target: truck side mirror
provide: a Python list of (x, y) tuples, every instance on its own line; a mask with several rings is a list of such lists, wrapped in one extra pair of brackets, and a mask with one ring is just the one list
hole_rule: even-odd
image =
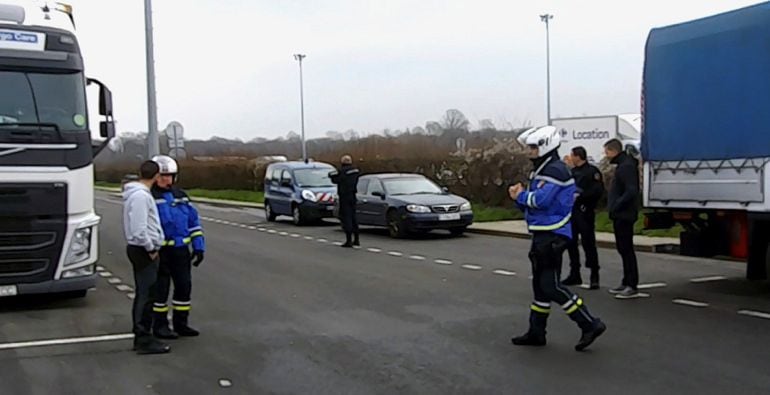
[(99, 86), (99, 114), (106, 117), (113, 117), (113, 108), (112, 95), (110, 89), (105, 85), (99, 81), (90, 77), (87, 81), (88, 84), (95, 83)]
[(115, 125), (113, 121), (104, 121), (100, 122), (100, 135), (102, 138), (111, 139), (116, 136), (115, 135)]

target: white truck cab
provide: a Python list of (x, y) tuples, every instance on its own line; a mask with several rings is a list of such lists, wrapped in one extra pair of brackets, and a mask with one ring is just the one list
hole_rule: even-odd
[[(85, 78), (83, 61), (74, 28), (72, 7), (58, 3), (0, 0), (0, 296), (41, 293), (68, 292), (85, 295), (87, 290), (96, 284), (95, 265), (98, 255), (98, 225), (100, 221), (94, 210), (93, 179), (93, 158), (114, 135), (111, 93), (100, 81)], [(105, 118), (100, 124), (100, 135), (106, 140), (96, 145), (92, 143), (85, 86), (90, 84), (99, 85), (99, 113)]]

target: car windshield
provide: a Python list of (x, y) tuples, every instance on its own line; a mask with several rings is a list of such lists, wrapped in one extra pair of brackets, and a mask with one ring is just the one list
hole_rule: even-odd
[(384, 181), (386, 189), (390, 195), (406, 195), (429, 194), (441, 194), (444, 192), (436, 184), (425, 178), (412, 177), (410, 178), (392, 179)]
[(54, 124), (62, 131), (78, 131), (87, 130), (87, 125), (84, 80), (82, 73), (55, 74), (51, 73), (35, 73), (0, 71), (0, 123), (0, 127), (28, 127), (20, 124)]
[(315, 169), (305, 169), (295, 170), (294, 175), (295, 173), (296, 184), (301, 187), (333, 187), (334, 185), (329, 177), (329, 173), (333, 170), (330, 168), (317, 168)]

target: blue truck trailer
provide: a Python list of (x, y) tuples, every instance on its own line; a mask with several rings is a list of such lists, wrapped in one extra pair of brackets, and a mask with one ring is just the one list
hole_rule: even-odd
[(684, 23), (651, 30), (646, 44), (642, 94), (642, 113), (643, 205), (653, 211), (646, 216), (647, 228), (667, 228), (679, 223), (684, 227), (680, 241), (682, 254), (694, 256), (730, 256), (746, 260), (748, 279), (768, 279), (768, 242), (770, 238), (770, 1), (752, 6)]

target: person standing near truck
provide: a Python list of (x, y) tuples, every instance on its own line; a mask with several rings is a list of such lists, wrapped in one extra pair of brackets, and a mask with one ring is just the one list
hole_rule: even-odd
[(563, 281), (564, 285), (571, 286), (583, 284), (580, 272), (580, 256), (578, 239), (580, 239), (586, 257), (585, 266), (590, 269), (590, 289), (599, 289), (599, 267), (595, 231), (595, 209), (604, 192), (604, 185), (601, 170), (587, 162), (587, 153), (585, 147), (577, 146), (572, 149), (569, 158), (573, 165), (572, 172), (577, 188), (577, 193), (572, 212), (572, 230), (573, 236), (568, 249), (570, 260), (570, 275)]
[(612, 221), (617, 250), (621, 256), (623, 264), (623, 278), (620, 286), (609, 290), (617, 299), (630, 299), (646, 296), (638, 292), (638, 285), (639, 279), (638, 266), (633, 244), (634, 226), (638, 216), (639, 175), (638, 161), (623, 151), (622, 143), (616, 139), (612, 139), (605, 144), (605, 154), (616, 167), (611, 187), (608, 196), (608, 208), (609, 216)]

